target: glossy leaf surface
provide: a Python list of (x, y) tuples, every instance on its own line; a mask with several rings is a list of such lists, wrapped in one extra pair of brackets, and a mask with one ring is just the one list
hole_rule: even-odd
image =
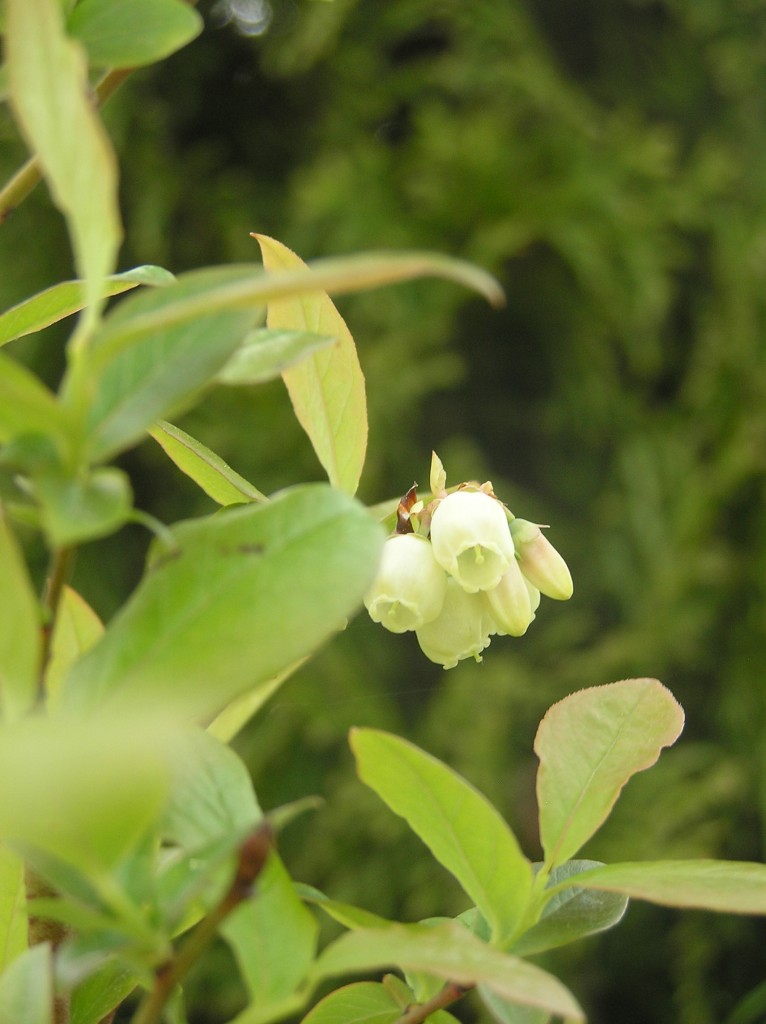
[(539, 725), (534, 748), (540, 760), (537, 782), (541, 837), (548, 867), (556, 866), (571, 858), (604, 822), (629, 777), (653, 765), (662, 749), (676, 740), (683, 726), (683, 711), (668, 690), (656, 679), (634, 679), (582, 690), (567, 697), (550, 708)]
[(512, 935), (526, 906), (531, 891), (532, 871), (509, 827), (487, 799), (450, 768), (406, 741), (390, 734), (368, 729), (354, 729), (351, 735), (351, 745), (356, 757), (359, 775), (395, 812), (403, 817), (439, 860), (457, 879), (491, 925), (494, 938), (500, 943)]

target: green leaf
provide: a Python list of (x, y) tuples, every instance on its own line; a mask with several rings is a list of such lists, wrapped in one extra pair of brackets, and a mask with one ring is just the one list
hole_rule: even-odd
[(259, 684), (254, 688), (238, 697), (217, 714), (208, 727), (208, 731), (214, 736), (226, 743), (230, 742), (245, 725), (295, 671), (303, 665), (306, 658), (297, 661), (280, 672), (271, 679)]
[(403, 817), (436, 857), (457, 879), (491, 925), (495, 941), (502, 943), (512, 936), (528, 903), (532, 886), (531, 864), (523, 855), (511, 830), (487, 799), (450, 768), (406, 741), (390, 734), (368, 729), (353, 729), (351, 735), (351, 745), (356, 757), (359, 776), (396, 812)]
[(210, 497), (223, 506), (250, 501), (266, 501), (266, 497), (211, 450), (181, 429), (166, 421), (161, 421), (148, 431), (180, 470), (192, 479)]
[(360, 504), (323, 484), (291, 489), (265, 505), (240, 506), (200, 520), (180, 524), (172, 531), (179, 548), (157, 561), (107, 631), (102, 641), (74, 668), (63, 691), (67, 706), (136, 708), (172, 706), (174, 712), (195, 720), (211, 716), (240, 694), (267, 680), (313, 651), (340, 628), (359, 604), (375, 573), (382, 538), (380, 530)]
[(360, 982), (341, 987), (332, 992), (318, 1003), (313, 1008), (303, 1019), (303, 1024), (381, 1024), (392, 1024), (402, 1015), (402, 1010), (393, 999), (383, 984), (370, 982)]
[(500, 1024), (547, 1024), (550, 1020), (550, 1015), (547, 1011), (534, 1008), (521, 1006), (504, 999), (485, 986), (481, 984), (478, 988), (478, 993), (482, 1001), (494, 1019)]
[(4, 971), (8, 964), (26, 949), (28, 944), (28, 926), (26, 908), (25, 870), (23, 861), (12, 851), (0, 843), (0, 974)]
[(683, 711), (670, 693), (658, 680), (634, 679), (582, 690), (567, 697), (549, 709), (540, 724), (535, 741), (535, 750), (540, 760), (537, 783), (541, 838), (549, 869), (571, 858), (598, 829), (607, 817), (625, 784), (631, 776), (655, 763), (662, 749), (676, 740), (683, 726)]
[(105, 278), (112, 272), (122, 234), (118, 210), (116, 162), (108, 138), (99, 120), (91, 98), (85, 59), (80, 47), (66, 37), (61, 8), (57, 0), (7, 0), (6, 57), (12, 101), (19, 125), (41, 164), (55, 202), (67, 219), (78, 271), (84, 280), (85, 328), (96, 323)]
[[(85, 286), (83, 281), (75, 280), (57, 284), (12, 307), (0, 316), (0, 346), (20, 337), (39, 331), (82, 309), (85, 302)], [(102, 294), (106, 297), (116, 295), (141, 285), (160, 286), (170, 284), (175, 279), (171, 273), (158, 266), (145, 265), (117, 274), (111, 275), (106, 279)]]
[(162, 837), (187, 848), (198, 846), (254, 826), (262, 816), (255, 797), (250, 777), (242, 761), (231, 749), (201, 729), (193, 729), (184, 735), (182, 742), (176, 744), (172, 768), (170, 795), (161, 826)]
[(6, 442), (15, 436), (27, 433), (48, 433), (58, 436), (62, 433), (63, 419), (62, 411), (53, 395), (34, 374), (19, 363), (4, 354), (0, 354), (0, 442)]
[(94, 719), (87, 721), (33, 718), (0, 728), (0, 840), (38, 848), (82, 870), (100, 872), (112, 865), (131, 847), (156, 816), (168, 790), (167, 749), (173, 734), (155, 722), (147, 723), (145, 714), (142, 718), (101, 721)]
[(0, 976), (0, 1020), (15, 1024), (53, 1024), (53, 971), (50, 944), (44, 943), (29, 949), (14, 960)]
[[(315, 353), (282, 375), (297, 418), (307, 434), (332, 484), (352, 494), (356, 492), (365, 460), (368, 428), (365, 384), (354, 341), (345, 322), (326, 293), (318, 292), (301, 298), (271, 301), (268, 306), (267, 323), (269, 328), (306, 331), (338, 338), (334, 345)], [(284, 245), (266, 236), (256, 234), (266, 271), (282, 271), (306, 267), (299, 257)]]
[(298, 882), (295, 887), (298, 894), (303, 900), (318, 906), (332, 918), (348, 929), (361, 928), (383, 928), (393, 923), (367, 910), (334, 900), (328, 897), (318, 889)]
[(577, 940), (615, 926), (624, 915), (628, 902), (627, 898), (620, 894), (598, 892), (579, 886), (579, 877), (581, 873), (600, 866), (598, 862), (585, 860), (567, 862), (552, 871), (547, 888), (556, 888), (564, 882), (568, 886), (556, 892), (546, 904), (540, 920), (512, 945), (512, 953), (523, 956), (533, 955)]
[(589, 889), (601, 890), (672, 907), (693, 908), (740, 914), (766, 914), (766, 865), (758, 863), (701, 859), (691, 860), (616, 863), (591, 870), (577, 877), (577, 885)]
[(0, 606), (3, 610), (0, 616), (0, 717), (12, 722), (30, 709), (36, 699), (38, 683), (37, 675), (40, 658), (41, 630), (41, 616), (37, 601), (20, 549), (0, 507)]
[(304, 978), (315, 956), (318, 931), (316, 919), (303, 905), (294, 890), (292, 881), (277, 855), (272, 851), (258, 880), (253, 897), (236, 909), (222, 925), (221, 933), (233, 950), (250, 998), (267, 1020), (270, 1006), (279, 1005), (294, 993)]
[(130, 0), (129, 5), (122, 0), (80, 0), (68, 19), (67, 27), (70, 34), (85, 46), (91, 65), (114, 68), (139, 67), (159, 61), (185, 46), (202, 31), (203, 21), (199, 14), (181, 0)]
[(336, 337), (317, 334), (302, 330), (270, 329), (259, 329), (252, 331), (216, 377), (219, 383), (235, 386), (260, 384), (276, 378), (285, 370), (310, 355), (336, 341)]
[(137, 980), (135, 974), (119, 963), (111, 961), (75, 987), (71, 999), (70, 1014), (71, 1024), (99, 1024), (107, 1018), (109, 1013), (123, 1001), (135, 988)]
[(556, 978), (534, 965), (484, 944), (459, 924), (453, 922), (432, 927), (421, 925), (394, 925), (382, 930), (362, 929), (344, 934), (324, 950), (316, 964), (316, 975), (320, 978), (381, 969), (393, 965), (408, 969), (426, 972), (464, 986), (484, 984), (493, 992), (510, 1001), (539, 1008), (573, 1021), (584, 1021), (583, 1013), (573, 996)]
[(132, 494), (128, 477), (123, 471), (112, 467), (95, 469), (85, 479), (71, 478), (56, 470), (39, 474), (35, 479), (35, 490), (41, 505), (42, 523), (53, 547), (73, 545), (108, 535), (126, 523), (132, 508)]
[(94, 611), (80, 595), (70, 587), (64, 586), (58, 606), (51, 644), (50, 658), (46, 674), (45, 684), (51, 707), (55, 707), (62, 683), (75, 661), (85, 653), (103, 635), (103, 625)]

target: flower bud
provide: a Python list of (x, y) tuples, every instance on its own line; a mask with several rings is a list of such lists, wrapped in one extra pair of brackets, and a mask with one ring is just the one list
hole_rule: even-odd
[(448, 495), (436, 506), (431, 523), (431, 540), (436, 561), (469, 593), (495, 588), (514, 558), (514, 547), (506, 514), (500, 502), (484, 492), (463, 490)]
[(523, 636), (534, 617), (528, 585), (515, 558), (512, 563), (496, 587), (484, 594), (493, 620), (500, 635)]
[(482, 594), (468, 594), (455, 579), (449, 576), (443, 608), (440, 615), (433, 621), (419, 628), (416, 633), (422, 651), (429, 659), (447, 669), (455, 667), (459, 661), (471, 657), (481, 662), (480, 653), (490, 644), (490, 631), (493, 626)]
[(511, 530), (520, 566), (524, 575), (531, 584), (548, 597), (559, 600), (568, 600), (573, 594), (573, 584), (571, 575), (564, 559), (542, 533), (539, 526), (521, 519), (514, 519), (511, 525)]
[(435, 619), (441, 612), (445, 597), (447, 576), (434, 557), (431, 544), (425, 537), (410, 533), (393, 535), (384, 542), (379, 572), (364, 602), (372, 619), (394, 633), (414, 630)]

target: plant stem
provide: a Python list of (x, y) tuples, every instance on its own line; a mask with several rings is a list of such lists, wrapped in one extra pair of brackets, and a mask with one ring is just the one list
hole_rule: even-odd
[(51, 564), (43, 596), (43, 620), (41, 635), (40, 669), (38, 687), (38, 702), (42, 704), (45, 694), (44, 680), (51, 653), (51, 642), (59, 603), (64, 586), (69, 576), (73, 561), (74, 549), (69, 546), (55, 549), (51, 557)]
[(429, 1000), (424, 1003), (415, 1003), (409, 1006), (397, 1020), (394, 1024), (421, 1024), (433, 1013), (449, 1006), (461, 998), (475, 986), (462, 986), (453, 982), (447, 982), (439, 992)]
[[(2, 224), (31, 193), (42, 178), (42, 168), (38, 157), (31, 157), (12, 177), (0, 191), (0, 224)], [(96, 101), (99, 106), (103, 105), (123, 82), (136, 69), (130, 68), (123, 68), (108, 71), (96, 85), (93, 92)]]
[(268, 823), (262, 822), (245, 841), (240, 848), (237, 868), (231, 885), (219, 904), (200, 923), (173, 957), (156, 970), (154, 987), (143, 999), (132, 1019), (131, 1024), (159, 1024), (163, 1010), (174, 989), (184, 978), (215, 936), (221, 923), (235, 908), (252, 894), (253, 885), (265, 864), (272, 844), (272, 831)]

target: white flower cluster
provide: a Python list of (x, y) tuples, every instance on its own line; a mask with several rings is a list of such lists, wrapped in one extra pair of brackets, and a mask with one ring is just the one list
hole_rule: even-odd
[(399, 504), (397, 530), (385, 542), (378, 577), (364, 600), (371, 618), (395, 634), (414, 630), (421, 648), (429, 659), (450, 669), (463, 659), (473, 657), (479, 662), (493, 635), (523, 636), (535, 616), (542, 594), (557, 600), (568, 600), (574, 589), (567, 565), (536, 524), (515, 518), (495, 496), (491, 484), (462, 484), (448, 494), (443, 466), (434, 453), (431, 474), (431, 489), (436, 497), (426, 506), (417, 501), (414, 487)]

